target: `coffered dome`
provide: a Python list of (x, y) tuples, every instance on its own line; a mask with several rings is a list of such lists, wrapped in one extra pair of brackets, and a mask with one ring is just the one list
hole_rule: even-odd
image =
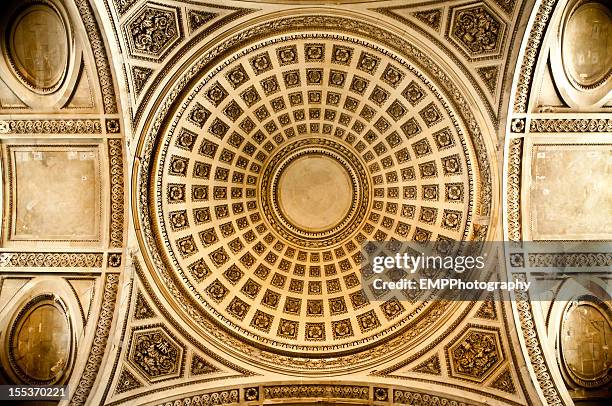
[(348, 366), (384, 355), (380, 347), (373, 354), (372, 344), (390, 340), (388, 350), (408, 345), (434, 328), (456, 304), (432, 303), (418, 293), (376, 295), (368, 286), (373, 273), (362, 267), (362, 244), (367, 241), (425, 241), (473, 239), (474, 210), (482, 210), (484, 191), (475, 149), (464, 122), (432, 78), (414, 63), (364, 38), (324, 32), (275, 36), (257, 42), (202, 72), (182, 94), (175, 112), (165, 117), (163, 135), (156, 140), (155, 165), (148, 176), (152, 230), (166, 286), (181, 303), (186, 317), (227, 344), (238, 346), (244, 354), (250, 346), (261, 349), (254, 358), (271, 363), (288, 354), (299, 354), (303, 359), (291, 358), (291, 368), (309, 368), (318, 363), (322, 369)]
[(0, 385), (62, 385), (67, 390), (39, 393), (49, 402), (74, 405), (162, 405), (166, 406), (303, 404), (460, 406), (607, 404), (612, 383), (610, 283), (612, 227), (612, 64), (612, 9), (602, 0), (482, 0), (476, 1), (308, 0), (5, 0), (0, 23), (0, 119), (3, 222), (0, 240)]

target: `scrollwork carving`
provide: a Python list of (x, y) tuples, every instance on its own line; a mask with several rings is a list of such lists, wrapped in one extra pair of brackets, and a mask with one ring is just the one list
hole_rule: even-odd
[(112, 76), (103, 40), (100, 33), (100, 30), (95, 20), (91, 6), (88, 0), (75, 0), (77, 7), (86, 30), (88, 39), (92, 49), (98, 74), (103, 100), (104, 112), (108, 114), (113, 114), (118, 112), (117, 105), (117, 99), (115, 94)]
[[(518, 311), (521, 330), (524, 339), (528, 357), (533, 369), (537, 381), (549, 406), (562, 406), (563, 404), (556, 387), (551, 377), (548, 366), (544, 357), (540, 339), (539, 340), (534, 321), (528, 293), (523, 291), (515, 292), (516, 307)], [(515, 274), (515, 279), (524, 282), (526, 279), (526, 274)]]
[(108, 142), (108, 151), (110, 167), (111, 193), (111, 197), (110, 236), (110, 246), (113, 248), (121, 248), (123, 245), (124, 223), (124, 176), (123, 165), (122, 140), (118, 139), (110, 139)]
[(528, 36), (528, 41), (525, 50), (519, 73), (518, 81), (514, 98), (514, 105), (513, 109), (515, 113), (526, 113), (528, 100), (533, 72), (540, 48), (540, 45), (549, 22), (549, 17), (558, 0), (543, 0), (540, 4)]
[(182, 366), (183, 349), (163, 328), (158, 328), (151, 330), (134, 332), (130, 340), (129, 361), (151, 381), (174, 376), (180, 374)]
[(0, 132), (4, 134), (101, 134), (102, 130), (102, 124), (100, 120), (94, 119), (65, 119), (61, 120), (16, 120), (0, 121), (0, 124), (4, 124)]
[(109, 335), (115, 309), (119, 278), (119, 274), (107, 274), (105, 278), (103, 297), (100, 314), (97, 323), (92, 346), (84, 368), (82, 375), (70, 400), (70, 405), (84, 405), (90, 393), (99, 370), (106, 347)]
[(125, 26), (125, 33), (128, 40), (130, 51), (133, 57), (148, 60), (161, 60), (182, 39), (183, 35), (181, 27), (180, 12), (179, 8), (169, 7), (164, 7), (157, 5), (153, 6), (152, 3), (147, 3), (145, 6), (138, 10)]
[(520, 192), (522, 161), (522, 154), (523, 138), (511, 139), (509, 147), (508, 156), (507, 190), (508, 217), (508, 236), (509, 240), (517, 242), (521, 240)]
[(612, 132), (612, 119), (607, 119), (602, 118), (598, 119), (532, 119), (530, 123), (530, 131), (536, 133), (547, 133), (586, 132)]
[(365, 386), (337, 385), (317, 385), (304, 384), (300, 385), (287, 385), (265, 386), (263, 393), (264, 399), (311, 398), (324, 398), (369, 399), (369, 387)]
[(489, 55), (494, 55), (500, 53), (500, 44), (506, 27), (504, 22), (497, 17), (483, 2), (475, 5), (466, 7), (460, 7), (453, 10), (448, 36), (471, 58), (476, 58)]
[(33, 252), (4, 252), (0, 254), (0, 267), (72, 267), (95, 268), (101, 268), (103, 263), (103, 253), (75, 253)]

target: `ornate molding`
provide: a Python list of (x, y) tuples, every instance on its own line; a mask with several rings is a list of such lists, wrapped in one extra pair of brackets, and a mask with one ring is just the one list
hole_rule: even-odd
[[(186, 338), (189, 343), (193, 345), (199, 350), (203, 352), (206, 356), (210, 357), (228, 368), (238, 372), (239, 376), (248, 376), (255, 375), (254, 373), (222, 358), (218, 353), (214, 352), (202, 345), (202, 343), (190, 337), (188, 332), (184, 330), (174, 323), (173, 324), (178, 333), (180, 333), (183, 338)], [(132, 257), (134, 268), (143, 287), (146, 292), (151, 292), (152, 288), (145, 277), (144, 272), (139, 260), (135, 257)], [(166, 320), (173, 322), (172, 316), (168, 312), (157, 296), (153, 295), (150, 298), (154, 305), (153, 307), (153, 311), (157, 310)], [(127, 325), (127, 317), (126, 319), (126, 327)]]
[(520, 203), (520, 192), (521, 174), (523, 138), (515, 138), (510, 141), (508, 156), (507, 201), (508, 235), (508, 240), (517, 242), (521, 240), (521, 226)]
[(122, 139), (108, 139), (108, 152), (110, 167), (111, 197), (110, 233), (110, 246), (113, 248), (122, 248), (123, 244), (124, 224), (124, 177), (123, 164), (122, 143)]
[(112, 0), (117, 10), (119, 15), (122, 16), (128, 12), (129, 10), (138, 0)]
[(158, 86), (167, 76), (177, 62), (201, 41), (211, 34), (234, 21), (239, 19), (260, 9), (255, 9), (232, 7), (218, 4), (214, 4), (214, 8), (233, 11), (232, 13), (213, 21), (206, 27), (197, 33), (179, 48), (172, 57), (165, 61), (163, 67), (156, 75), (146, 90), (144, 95), (140, 102), (132, 119), (134, 123), (138, 122), (142, 117), (149, 102), (153, 97), (154, 91)]
[(185, 368), (186, 349), (184, 343), (165, 328), (163, 324), (150, 325), (140, 326), (132, 329), (130, 336), (126, 354), (127, 360), (130, 364), (136, 370), (150, 383), (176, 378), (183, 377)]
[(431, 28), (439, 32), (442, 18), (444, 10), (443, 8), (433, 9), (421, 10), (411, 13), (411, 15)]
[[(279, 235), (299, 246), (307, 248), (318, 248), (335, 245), (342, 242), (361, 225), (363, 219), (367, 212), (368, 199), (370, 199), (367, 173), (357, 157), (351, 150), (342, 144), (328, 139), (314, 137), (296, 141), (289, 144), (275, 153), (266, 166), (260, 186), (262, 192), (261, 203), (262, 210), (269, 222)], [(318, 233), (302, 230), (294, 225), (283, 216), (278, 201), (278, 182), (283, 169), (294, 160), (307, 155), (325, 156), (337, 161), (349, 170), (353, 187), (353, 191), (351, 211), (347, 213), (344, 219), (331, 230), (324, 233)]]
[(239, 389), (228, 389), (230, 390), (216, 391), (192, 396), (169, 402), (156, 403), (159, 406), (180, 406), (203, 405), (216, 405), (235, 404), (239, 402)]
[(582, 132), (612, 132), (612, 119), (605, 119), (602, 118), (598, 119), (532, 119), (530, 123), (530, 131), (534, 133), (549, 133)]
[(503, 372), (498, 375), (490, 385), (490, 387), (512, 394), (516, 393), (516, 388), (512, 376), (512, 374), (509, 368), (506, 368)]
[[(540, 339), (536, 330), (528, 293), (522, 292), (515, 292), (515, 301), (518, 312), (521, 332), (524, 339), (528, 357), (534, 371), (539, 386), (542, 391), (547, 404), (551, 406), (561, 406), (564, 404), (561, 399), (549, 372), (548, 366), (544, 357)], [(526, 280), (526, 274), (514, 274), (515, 278), (522, 281)]]
[(182, 27), (182, 12), (178, 7), (166, 6), (156, 3), (147, 2), (137, 11), (132, 16), (123, 26), (124, 34), (128, 47), (130, 56), (135, 59), (147, 60), (154, 62), (161, 62), (184, 38)]
[(464, 63), (446, 46), (433, 35), (419, 25), (404, 17), (395, 11), (408, 7), (406, 6), (390, 6), (392, 7), (377, 8), (371, 9), (399, 22), (404, 25), (411, 28), (425, 36), (433, 43), (439, 47), (450, 60), (454, 62), (469, 79), (474, 89), (485, 106), (489, 117), (497, 128), (499, 122), (498, 117), (502, 107), (501, 100), (498, 105), (497, 111), (495, 111), (484, 90), (479, 86), (475, 76), (470, 71)]
[(91, 134), (102, 134), (102, 125), (101, 120), (95, 119), (51, 119), (49, 120), (14, 120), (0, 121), (0, 133), (3, 134)]
[[(70, 311), (66, 306), (62, 298), (50, 293), (44, 293), (33, 297), (24, 305), (20, 309), (8, 329), (6, 347), (10, 369), (24, 383), (30, 385), (57, 385), (64, 384), (69, 377), (75, 355), (75, 346)], [(32, 325), (25, 326), (29, 319), (36, 312), (48, 307), (52, 307), (62, 316), (58, 317), (64, 322), (63, 330), (60, 325), (47, 323), (45, 319), (35, 322), (37, 329), (43, 328), (38, 333), (38, 346), (31, 341), (29, 345), (23, 343), (24, 337), (27, 343), (28, 338), (23, 336), (23, 332), (33, 329)], [(47, 369), (43, 367), (35, 374), (27, 367), (32, 365), (24, 360), (28, 353), (39, 351), (49, 351), (50, 347), (54, 349), (54, 353), (49, 355), (54, 358)], [(61, 348), (57, 341), (60, 336), (69, 337), (67, 347)], [(49, 331), (50, 327), (53, 331)]]
[(612, 266), (612, 253), (528, 253), (528, 262), (530, 267), (606, 267)]
[(393, 390), (393, 400), (394, 404), (418, 405), (423, 406), (436, 406), (440, 405), (457, 406), (473, 406), (477, 404), (473, 403), (467, 403), (433, 395), (405, 390)]
[(40, 252), (2, 252), (0, 255), (0, 267), (72, 267), (95, 268), (102, 268), (103, 264), (103, 253), (70, 253)]
[(162, 406), (219, 405), (247, 402), (256, 402), (252, 404), (259, 404), (263, 401), (289, 401), (293, 399), (343, 399), (361, 404), (370, 404), (370, 397), (376, 402), (393, 402), (393, 404), (401, 404), (427, 406), (475, 406), (481, 403), (465, 402), (446, 397), (405, 389), (389, 387), (377, 387), (370, 385), (317, 384), (289, 384), (269, 385), (228, 389), (221, 391), (215, 390), (174, 400), (170, 400), (156, 404)]
[(121, 266), (122, 260), (122, 254), (118, 253), (109, 253), (107, 263), (109, 267), (117, 268)]
[(69, 405), (84, 405), (90, 393), (97, 376), (106, 348), (115, 309), (119, 278), (119, 274), (106, 274), (103, 296), (103, 300), (99, 317), (97, 322), (95, 334), (92, 345), (83, 373), (70, 401)]
[(441, 366), (439, 357), (436, 353), (433, 356), (420, 363), (410, 370), (416, 372), (429, 374), (436, 375), (441, 375)]
[(264, 399), (280, 399), (303, 398), (332, 398), (355, 399), (360, 399), (365, 400), (369, 399), (370, 388), (366, 386), (342, 385), (301, 384), (299, 385), (283, 385), (265, 386), (263, 389), (263, 395)]
[(506, 359), (505, 352), (501, 343), (501, 337), (498, 329), (492, 327), (468, 324), (458, 336), (450, 343), (445, 346), (445, 353), (447, 368), (451, 377), (463, 380), (469, 380), (477, 382), (482, 382), (489, 376), (495, 372)]
[(77, 7), (86, 30), (88, 39), (93, 53), (97, 70), (103, 100), (104, 110), (105, 114), (113, 114), (118, 112), (117, 99), (115, 93), (110, 66), (108, 60), (104, 43), (100, 30), (93, 14), (92, 8), (88, 0), (75, 0)]
[(531, 84), (533, 73), (538, 56), (542, 40), (544, 36), (548, 23), (550, 15), (555, 6), (557, 0), (543, 0), (540, 5), (529, 33), (528, 40), (524, 52), (523, 60), (521, 65), (516, 92), (514, 96), (514, 113), (526, 113)]
[(115, 389), (115, 394), (119, 394), (142, 387), (142, 383), (127, 369), (123, 369), (119, 376), (118, 384)]
[(136, 296), (135, 306), (133, 315), (134, 319), (139, 320), (147, 319), (151, 318), (156, 317), (156, 314), (148, 303), (143, 294), (139, 291)]
[(145, 86), (147, 82), (155, 70), (145, 67), (133, 66), (131, 70), (134, 94), (137, 98)]
[(507, 28), (506, 23), (484, 2), (474, 4), (454, 6), (449, 11), (450, 15), (446, 32), (446, 36), (451, 42), (455, 44), (457, 50), (463, 53), (467, 60), (471, 61), (483, 59), (496, 59), (501, 57), (505, 35)]
[(494, 0), (495, 3), (499, 5), (499, 7), (503, 9), (506, 13), (511, 14), (512, 14), (513, 11), (515, 6), (516, 0)]

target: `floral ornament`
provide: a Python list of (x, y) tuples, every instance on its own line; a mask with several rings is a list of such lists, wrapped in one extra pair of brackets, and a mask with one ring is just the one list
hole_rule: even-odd
[(178, 37), (178, 31), (174, 15), (171, 11), (164, 10), (153, 8), (146, 8), (143, 13), (136, 18), (129, 27), (135, 50), (151, 54), (159, 54), (170, 42)]
[(483, 7), (474, 7), (459, 12), (455, 20), (455, 24), (453, 28), (453, 36), (457, 39), (473, 53), (478, 54), (493, 52), (497, 46), (498, 40), (502, 31), (502, 25)]
[(175, 344), (171, 342), (165, 334), (158, 330), (135, 335), (134, 340), (132, 356), (132, 360), (149, 378), (154, 378), (175, 373), (178, 369), (180, 350)]
[(462, 374), (475, 378), (481, 378), (489, 372), (500, 360), (496, 342), (493, 334), (481, 332), (472, 332), (455, 347), (451, 350), (451, 356), (456, 372)]
[(523, 133), (525, 129), (525, 119), (521, 118), (519, 119), (513, 119), (511, 122), (511, 128), (512, 132), (517, 133)]

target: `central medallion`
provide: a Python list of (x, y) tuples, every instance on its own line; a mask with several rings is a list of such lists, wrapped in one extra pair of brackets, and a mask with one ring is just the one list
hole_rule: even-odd
[(299, 228), (312, 232), (325, 232), (341, 222), (349, 212), (355, 193), (349, 174), (341, 163), (324, 155), (302, 156), (289, 164), (281, 175), (278, 184), (278, 200), (280, 211), (287, 221)]
[(318, 248), (331, 246), (341, 243), (359, 227), (367, 212), (369, 188), (366, 173), (359, 159), (347, 148), (340, 143), (328, 139), (315, 137), (298, 140), (278, 151), (269, 161), (265, 169), (261, 185), (261, 206), (270, 225), (286, 240), (306, 248)]

